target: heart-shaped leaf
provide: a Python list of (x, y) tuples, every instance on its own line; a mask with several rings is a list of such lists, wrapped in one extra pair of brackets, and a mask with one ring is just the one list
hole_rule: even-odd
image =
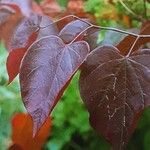
[(28, 111), (31, 115), (33, 119), (34, 125), (34, 129), (33, 134), (35, 135), (37, 131), (42, 125), (54, 107), (61, 96), (67, 85), (67, 84), (78, 69), (85, 59), (89, 51), (89, 46), (85, 41), (81, 41), (66, 45), (64, 43), (59, 37), (55, 36), (49, 36), (40, 39), (33, 44), (29, 49), (22, 62), (20, 74), (21, 93), (22, 95), (23, 101)]
[(128, 141), (136, 126), (138, 120), (145, 107), (149, 106), (150, 102), (150, 50), (143, 50), (137, 51), (127, 58), (121, 55), (118, 49), (114, 47), (108, 46), (103, 46), (95, 49), (88, 57), (83, 66), (80, 78), (80, 92), (83, 100), (90, 114), (90, 122), (93, 127), (98, 133), (103, 135), (113, 146), (115, 150), (119, 150), (124, 148)]
[[(16, 76), (17, 76), (19, 72), (20, 66), (22, 59), (30, 45), (38, 38), (40, 38), (49, 35), (55, 35), (57, 34), (57, 30), (55, 26), (56, 25), (53, 25), (51, 19), (50, 21), (49, 17), (44, 16), (36, 15), (33, 14), (31, 18), (24, 18), (20, 24), (18, 25), (11, 38), (8, 48), (10, 52), (8, 57), (7, 60), (7, 70), (9, 77), (9, 83), (11, 83)], [(52, 24), (52, 25), (46, 28), (40, 29), (40, 26), (45, 26), (51, 24)]]

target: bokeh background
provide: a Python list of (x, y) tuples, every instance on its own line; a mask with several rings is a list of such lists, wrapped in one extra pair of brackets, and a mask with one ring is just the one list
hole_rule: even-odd
[[(90, 127), (88, 119), (88, 113), (85, 108), (79, 95), (78, 80), (80, 72), (78, 72), (74, 77), (71, 83), (65, 92), (63, 96), (57, 105), (52, 114), (52, 129), (49, 137), (46, 143), (43, 148), (45, 150), (109, 150), (110, 146), (103, 138), (97, 135), (94, 130)], [(56, 1), (52, 0), (49, 1), (37, 0), (35, 1), (41, 6), (45, 13), (52, 17), (59, 16), (72, 13), (77, 15), (81, 17), (87, 17), (97, 24), (104, 26), (108, 26), (113, 27), (120, 28), (134, 32), (138, 32), (142, 19), (149, 18), (150, 14), (150, 4), (147, 0), (146, 5), (145, 5), (143, 0), (78, 0), (60, 0)], [(3, 43), (1, 41), (0, 46), (0, 150), (6, 150), (9, 146), (11, 142), (11, 136), (12, 132), (11, 123), (12, 118), (16, 113), (21, 112), (26, 112), (26, 111), (21, 100), (18, 79), (15, 80), (11, 85), (7, 86), (7, 82), (8, 78), (6, 71), (6, 59), (8, 54), (5, 48)], [(150, 107), (144, 113), (138, 124), (137, 128), (134, 133), (128, 145), (127, 150), (150, 150)], [(104, 44), (116, 44), (121, 38), (126, 36), (119, 33), (112, 32), (108, 31), (101, 31), (98, 38), (97, 42)]]

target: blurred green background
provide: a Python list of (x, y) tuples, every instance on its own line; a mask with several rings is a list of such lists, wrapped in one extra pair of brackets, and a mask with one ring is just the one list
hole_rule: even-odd
[[(46, 150), (109, 150), (110, 146), (103, 138), (98, 136), (90, 126), (88, 119), (88, 113), (85, 108), (80, 97), (78, 85), (79, 71), (73, 79), (70, 85), (65, 92), (62, 98), (54, 110), (52, 114), (53, 122), (52, 132), (46, 144), (43, 149)], [(127, 8), (123, 7), (125, 6), (117, 0), (114, 0), (112, 5), (105, 0), (85, 0), (84, 3), (84, 10), (92, 15), (96, 18), (96, 23), (105, 26), (109, 26), (113, 27), (122, 28), (125, 30), (138, 29), (141, 23), (139, 16), (146, 19), (150, 13), (150, 5), (147, 1), (147, 16), (146, 16), (144, 7), (143, 0), (128, 0), (124, 1)], [(22, 103), (20, 96), (20, 92), (17, 78), (11, 85), (7, 86), (7, 82), (8, 78), (5, 65), (6, 64), (7, 52), (2, 42), (0, 45), (0, 150), (6, 150), (10, 144), (11, 140), (11, 119), (14, 114), (18, 112), (25, 112), (25, 109)], [(146, 109), (139, 123), (137, 128), (132, 137), (128, 145), (127, 150), (150, 150), (150, 109)], [(122, 35), (112, 32), (108, 31), (104, 31), (100, 33), (98, 41), (102, 44), (106, 43), (111, 44), (117, 43)], [(67, 5), (67, 0), (59, 0), (60, 5), (65, 6)], [(129, 8), (132, 13), (126, 10)]]

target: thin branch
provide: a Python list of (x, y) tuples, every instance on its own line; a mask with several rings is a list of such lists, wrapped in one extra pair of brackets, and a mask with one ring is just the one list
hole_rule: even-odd
[(76, 36), (69, 44), (72, 44), (74, 42), (83, 34), (88, 30), (89, 30), (89, 29), (94, 27), (94, 25), (91, 25), (85, 29)]
[(73, 19), (77, 17), (73, 15), (69, 15), (64, 17), (63, 17), (55, 21), (54, 21), (51, 23), (45, 26), (40, 26), (40, 29), (44, 29), (52, 25), (53, 24), (54, 24), (61, 21), (69, 18), (73, 18)]
[(88, 25), (98, 29), (105, 30), (109, 30), (121, 33), (130, 35), (135, 37), (139, 37), (143, 38), (141, 37), (145, 38), (150, 37), (150, 35), (141, 35), (133, 33), (119, 29), (115, 28), (108, 27), (98, 26), (91, 23), (85, 20), (73, 15), (69, 15), (67, 16), (66, 16), (57, 20), (50, 24), (49, 25), (40, 27), (40, 29), (43, 29), (48, 27), (51, 26), (51, 25), (63, 20), (68, 18), (72, 18), (77, 19), (83, 22), (88, 24)]
[(119, 0), (120, 4), (131, 14), (136, 18), (142, 21), (145, 20), (140, 16), (139, 16), (134, 12), (121, 0)]
[(148, 18), (147, 13), (147, 11), (146, 0), (143, 0), (144, 8), (144, 15), (146, 19)]

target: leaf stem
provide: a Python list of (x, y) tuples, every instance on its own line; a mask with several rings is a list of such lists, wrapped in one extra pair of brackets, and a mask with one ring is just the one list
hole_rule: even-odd
[(134, 12), (121, 0), (119, 0), (120, 4), (131, 14), (136, 18), (139, 20), (143, 21), (144, 19), (140, 16), (139, 16)]
[(132, 52), (135, 45), (139, 39), (140, 38), (140, 34), (139, 37), (138, 35), (134, 42), (128, 53), (126, 57), (129, 57)]
[(73, 15), (69, 15), (64, 17), (63, 17), (55, 21), (54, 21), (51, 23), (45, 26), (40, 26), (40, 29), (43, 29), (48, 27), (51, 26), (51, 25), (61, 21), (69, 18), (73, 18), (73, 19), (77, 17)]
[(89, 29), (95, 26), (91, 25), (85, 29), (76, 36), (69, 44), (69, 45), (76, 41), (78, 38), (79, 37), (83, 34), (85, 33), (83, 32), (85, 32)]
[(148, 18), (147, 13), (147, 11), (146, 0), (143, 0), (144, 8), (144, 15), (146, 19)]

